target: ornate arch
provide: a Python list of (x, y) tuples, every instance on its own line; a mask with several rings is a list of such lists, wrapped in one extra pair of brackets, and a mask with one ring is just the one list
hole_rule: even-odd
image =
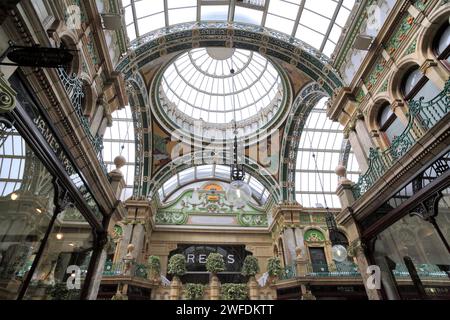
[(151, 132), (151, 118), (148, 103), (148, 95), (144, 80), (138, 72), (128, 79), (127, 78), (126, 87), (134, 124), (135, 136), (135, 154), (136, 158), (135, 173), (133, 196), (137, 197), (144, 196), (148, 193), (148, 179), (144, 178), (149, 176), (149, 172), (151, 172), (152, 159), (151, 156), (152, 145)]
[(291, 109), (291, 112), (288, 118), (283, 140), (281, 151), (283, 156), (284, 161), (280, 167), (280, 176), (282, 183), (282, 198), (284, 202), (295, 202), (295, 171), (297, 160), (297, 151), (300, 141), (300, 137), (309, 114), (320, 99), (327, 96), (326, 92), (316, 83), (310, 83), (303, 88), (296, 98)]
[[(212, 164), (216, 160), (212, 157), (206, 157), (202, 151), (185, 155), (167, 164), (154, 175), (148, 185), (148, 189), (149, 191), (148, 196), (153, 197), (165, 182), (178, 173), (185, 170), (196, 166)], [(244, 165), (246, 172), (259, 181), (270, 193), (275, 203), (280, 202), (281, 196), (281, 189), (279, 184), (269, 172), (258, 164), (250, 159), (246, 159), (248, 162)], [(197, 163), (192, 159), (204, 159), (202, 164)]]

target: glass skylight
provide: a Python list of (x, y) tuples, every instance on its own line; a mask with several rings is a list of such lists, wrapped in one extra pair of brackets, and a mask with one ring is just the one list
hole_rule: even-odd
[[(329, 98), (323, 98), (317, 104), (310, 113), (301, 136), (298, 150), (296, 172), (296, 200), (305, 207), (312, 208), (323, 207), (336, 208), (340, 208), (340, 202), (335, 192), (338, 185), (338, 178), (335, 172), (336, 167), (340, 164), (340, 157), (343, 151), (344, 147), (343, 127), (337, 122), (333, 122), (327, 118), (326, 111), (326, 103)], [(347, 177), (356, 182), (359, 173), (359, 169), (353, 153), (350, 153), (347, 165), (348, 173)]]
[[(26, 147), (24, 141), (17, 131), (13, 130), (12, 132), (1, 137), (0, 142), (0, 197), (6, 196), (21, 188), (25, 167)], [(4, 130), (5, 133), (7, 129), (0, 125), (0, 130)]]
[(130, 106), (126, 106), (125, 108), (112, 113), (113, 122), (112, 127), (106, 129), (103, 141), (104, 148), (103, 151), (103, 158), (109, 172), (115, 169), (114, 158), (120, 155), (124, 156), (127, 161), (126, 165), (121, 168), (126, 184), (126, 185), (122, 193), (121, 200), (125, 200), (132, 196), (134, 184), (135, 164), (136, 166), (134, 127)]
[[(201, 119), (208, 123), (221, 124), (229, 123), (235, 119), (237, 122), (245, 120), (257, 114), (264, 109), (278, 103), (279, 98), (282, 94), (282, 87), (280, 75), (272, 64), (258, 53), (240, 49), (218, 48), (199, 48), (183, 54), (170, 65), (164, 73), (161, 85), (162, 92), (167, 100), (178, 108), (182, 113), (195, 120)], [(230, 71), (234, 69), (234, 76)]]
[(332, 54), (356, 2), (355, 0), (294, 0), (236, 1), (234, 8), (230, 1), (198, 0), (122, 0), (125, 11), (125, 19), (127, 32), (131, 41), (149, 32), (178, 23), (200, 21), (232, 21), (264, 26), (293, 36), (308, 43), (328, 56)]
[[(214, 165), (205, 165), (193, 167), (180, 172), (173, 176), (163, 184), (163, 186), (158, 191), (159, 197), (162, 203), (163, 202), (172, 197), (174, 193), (180, 194), (183, 190), (192, 189), (198, 186), (201, 180), (203, 185), (204, 181), (213, 180), (219, 180), (227, 182), (230, 180), (230, 167), (226, 166), (213, 164)], [(270, 194), (268, 190), (255, 178), (247, 173), (246, 176), (246, 182), (251, 186), (253, 199), (260, 205), (264, 205), (269, 198)]]

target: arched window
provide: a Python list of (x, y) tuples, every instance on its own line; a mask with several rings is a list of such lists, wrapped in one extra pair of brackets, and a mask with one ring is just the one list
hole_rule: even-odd
[[(328, 99), (325, 97), (320, 100), (310, 112), (303, 129), (299, 144), (297, 158), (295, 184), (296, 200), (303, 206), (309, 208), (340, 208), (340, 203), (335, 191), (338, 184), (337, 176), (335, 172), (335, 167), (339, 164), (341, 156), (343, 152), (343, 143), (344, 141), (343, 128), (338, 122), (334, 122), (328, 119), (326, 112), (326, 103)], [(356, 172), (348, 172), (353, 174)]]
[(450, 24), (447, 22), (441, 29), (438, 33), (437, 42), (435, 47), (437, 56), (439, 60), (443, 60), (448, 68), (450, 68)]
[(112, 127), (107, 128), (105, 133), (103, 142), (104, 146), (103, 153), (103, 158), (108, 168), (108, 172), (114, 169), (114, 158), (120, 155), (124, 156), (127, 161), (126, 165), (121, 168), (126, 184), (126, 185), (122, 193), (121, 200), (125, 200), (132, 196), (133, 192), (136, 160), (135, 151), (135, 140), (133, 119), (130, 106), (125, 107), (112, 113), (113, 122)]
[(379, 114), (379, 119), (378, 119), (380, 130), (383, 134), (388, 143), (391, 144), (395, 138), (402, 134), (405, 128), (404, 124), (400, 120), (395, 114), (392, 110), (391, 106), (389, 104), (385, 104), (382, 108)]
[(423, 97), (425, 102), (431, 100), (437, 96), (441, 91), (432, 81), (430, 81), (417, 67), (409, 71), (404, 79), (403, 88), (403, 92), (405, 100), (409, 101), (414, 100), (418, 100)]

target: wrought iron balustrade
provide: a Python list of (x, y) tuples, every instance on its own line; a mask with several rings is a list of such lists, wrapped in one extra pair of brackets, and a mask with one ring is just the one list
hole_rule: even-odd
[[(428, 264), (417, 264), (415, 265), (417, 272), (418, 276), (423, 279), (424, 278), (429, 278), (450, 279), (450, 271), (444, 271), (436, 265)], [(408, 270), (404, 264), (396, 264), (396, 268), (392, 271), (394, 276), (400, 278), (409, 278), (410, 276)]]
[(114, 263), (111, 261), (106, 261), (103, 272), (103, 276), (107, 277), (120, 276), (129, 276), (146, 279), (148, 275), (148, 266), (145, 264), (138, 264), (134, 262), (122, 262)]
[(103, 138), (97, 135), (96, 134), (95, 138), (90, 129), (90, 125), (88, 120), (83, 113), (82, 106), (84, 95), (82, 81), (74, 74), (70, 76), (64, 68), (56, 68), (57, 72), (60, 79), (71, 102), (75, 112), (79, 120), (84, 131), (92, 145), (98, 157), (103, 170), (107, 175), (107, 169), (104, 163), (102, 154), (103, 146)]
[(423, 97), (418, 100), (409, 102), (408, 124), (402, 134), (395, 138), (389, 148), (383, 151), (371, 148), (369, 154), (369, 166), (367, 171), (360, 177), (358, 181), (353, 187), (353, 193), (356, 200), (360, 197), (373, 186), (378, 179), (399, 159), (409, 151), (411, 147), (433, 127), (437, 123), (446, 116), (450, 109), (450, 80), (448, 80), (442, 92), (430, 101), (425, 102)]
[(323, 264), (319, 264), (315, 263), (308, 265), (308, 271), (307, 275), (317, 277), (359, 277), (360, 273), (358, 268), (356, 264), (349, 262), (343, 262), (345, 263)]
[(283, 268), (279, 276), (279, 279), (282, 280), (286, 280), (294, 278), (297, 276), (296, 271), (296, 264), (294, 263)]

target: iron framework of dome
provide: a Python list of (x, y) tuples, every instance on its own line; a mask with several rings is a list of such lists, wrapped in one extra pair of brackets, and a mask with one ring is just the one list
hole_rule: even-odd
[(286, 102), (284, 95), (286, 85), (280, 70), (267, 59), (258, 53), (246, 50), (225, 48), (199, 48), (182, 54), (166, 67), (155, 86), (157, 98), (156, 102), (161, 110), (160, 115), (170, 122), (172, 127), (179, 128), (187, 132), (199, 134), (204, 137), (215, 137), (219, 139), (226, 139), (233, 136), (235, 120), (241, 135), (248, 135), (260, 130), (277, 121)]

